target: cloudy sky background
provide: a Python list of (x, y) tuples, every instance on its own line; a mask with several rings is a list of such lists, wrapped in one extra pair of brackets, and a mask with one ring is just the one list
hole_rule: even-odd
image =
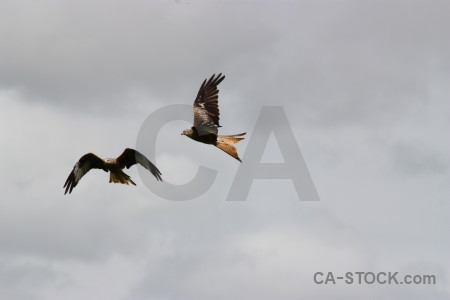
[[(450, 267), (449, 142), (450, 76), (449, 1), (249, 1), (221, 2), (182, 0), (177, 1), (1, 1), (0, 6), (0, 192), (0, 298), (14, 300), (71, 299), (296, 299), (313, 297), (335, 299), (450, 299)], [(64, 196), (62, 186), (77, 159), (89, 151), (103, 157), (117, 157), (125, 147), (135, 147), (141, 125), (152, 112), (169, 104), (191, 104), (203, 79), (221, 71), (228, 77), (220, 84), (221, 131), (226, 134), (247, 131), (249, 138), (263, 105), (278, 105), (284, 108), (321, 200), (317, 202), (300, 201), (290, 180), (256, 180), (246, 202), (225, 201), (239, 163), (220, 151), (179, 136), (189, 123), (175, 120), (162, 128), (157, 143), (156, 162), (166, 181), (176, 184), (189, 183), (200, 165), (218, 170), (218, 177), (208, 192), (191, 201), (171, 201), (156, 196), (143, 182), (136, 167), (127, 171), (138, 186), (108, 185), (108, 175), (98, 170), (88, 173), (70, 196)], [(435, 286), (315, 285), (312, 277), (316, 271), (343, 273), (349, 271), (397, 271), (403, 274), (435, 274), (438, 280)], [(268, 162), (278, 162), (281, 157), (275, 138), (271, 138), (263, 159)], [(243, 157), (247, 139), (237, 147)]]

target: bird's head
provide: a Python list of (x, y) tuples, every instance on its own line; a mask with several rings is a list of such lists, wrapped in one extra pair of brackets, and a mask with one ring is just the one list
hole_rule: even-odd
[(181, 135), (185, 135), (188, 136), (192, 135), (192, 129), (185, 129), (181, 134)]
[(111, 164), (115, 162), (115, 159), (111, 158), (108, 158), (104, 159), (104, 162), (108, 164)]

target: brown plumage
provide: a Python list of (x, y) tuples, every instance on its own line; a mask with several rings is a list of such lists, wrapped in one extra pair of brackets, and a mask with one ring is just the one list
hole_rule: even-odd
[(128, 185), (129, 183), (136, 185), (131, 179), (132, 178), (121, 170), (125, 168), (129, 169), (133, 164), (139, 164), (151, 172), (157, 179), (162, 181), (161, 176), (161, 172), (142, 154), (136, 150), (127, 148), (118, 158), (102, 159), (92, 153), (85, 154), (75, 165), (72, 171), (68, 177), (63, 187), (66, 195), (68, 191), (70, 194), (74, 188), (85, 174), (92, 169), (101, 169), (106, 172), (110, 171), (110, 178), (109, 182), (119, 183)]
[(244, 139), (243, 136), (247, 133), (225, 136), (218, 136), (218, 127), (221, 127), (219, 123), (220, 115), (218, 104), (218, 95), (219, 91), (217, 87), (225, 78), (221, 73), (216, 76), (214, 75), (208, 80), (204, 80), (199, 90), (193, 105), (194, 119), (194, 123), (192, 127), (183, 131), (181, 135), (185, 135), (192, 139), (202, 143), (211, 144), (222, 150), (236, 159), (242, 162), (238, 155), (236, 148), (230, 144), (235, 144)]

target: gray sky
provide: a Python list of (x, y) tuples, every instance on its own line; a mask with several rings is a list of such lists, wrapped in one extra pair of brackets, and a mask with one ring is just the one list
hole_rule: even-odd
[[(1, 1), (0, 10), (0, 170), (0, 298), (13, 300), (136, 299), (385, 299), (450, 299), (450, 265), (449, 148), (450, 70), (449, 1), (228, 1), (178, 1)], [(177, 202), (160, 198), (147, 188), (135, 167), (127, 171), (138, 186), (108, 185), (108, 175), (98, 170), (87, 174), (70, 196), (64, 196), (62, 186), (76, 161), (88, 151), (103, 157), (117, 157), (125, 147), (135, 147), (139, 130), (150, 113), (169, 104), (191, 104), (203, 79), (221, 71), (227, 76), (220, 86), (221, 130), (225, 135), (247, 131), (250, 138), (262, 105), (279, 105), (284, 107), (321, 200), (317, 202), (300, 201), (290, 180), (255, 180), (246, 202), (224, 201), (240, 164), (217, 149), (191, 141), (179, 134), (189, 123), (174, 120), (161, 130), (155, 161), (167, 182), (185, 184), (196, 174), (199, 165), (218, 170), (218, 176), (208, 192), (194, 200)], [(318, 285), (312, 281), (316, 271), (341, 273), (363, 271), (437, 275), (436, 285)], [(266, 161), (278, 161), (280, 155), (275, 139), (271, 139), (265, 153)], [(237, 146), (242, 158), (249, 138)]]

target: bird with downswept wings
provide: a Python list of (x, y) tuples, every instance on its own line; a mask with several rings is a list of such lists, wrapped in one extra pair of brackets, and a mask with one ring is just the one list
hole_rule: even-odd
[(65, 194), (69, 193), (70, 194), (74, 188), (85, 174), (92, 169), (101, 169), (106, 172), (110, 172), (110, 182), (125, 184), (131, 184), (136, 185), (131, 179), (131, 177), (122, 171), (125, 167), (128, 169), (135, 164), (139, 164), (151, 172), (156, 178), (158, 180), (162, 181), (161, 177), (161, 173), (156, 166), (149, 161), (143, 154), (133, 149), (127, 148), (119, 157), (115, 158), (102, 159), (91, 152), (83, 155), (75, 165), (72, 171), (69, 175), (63, 187), (65, 190)]

